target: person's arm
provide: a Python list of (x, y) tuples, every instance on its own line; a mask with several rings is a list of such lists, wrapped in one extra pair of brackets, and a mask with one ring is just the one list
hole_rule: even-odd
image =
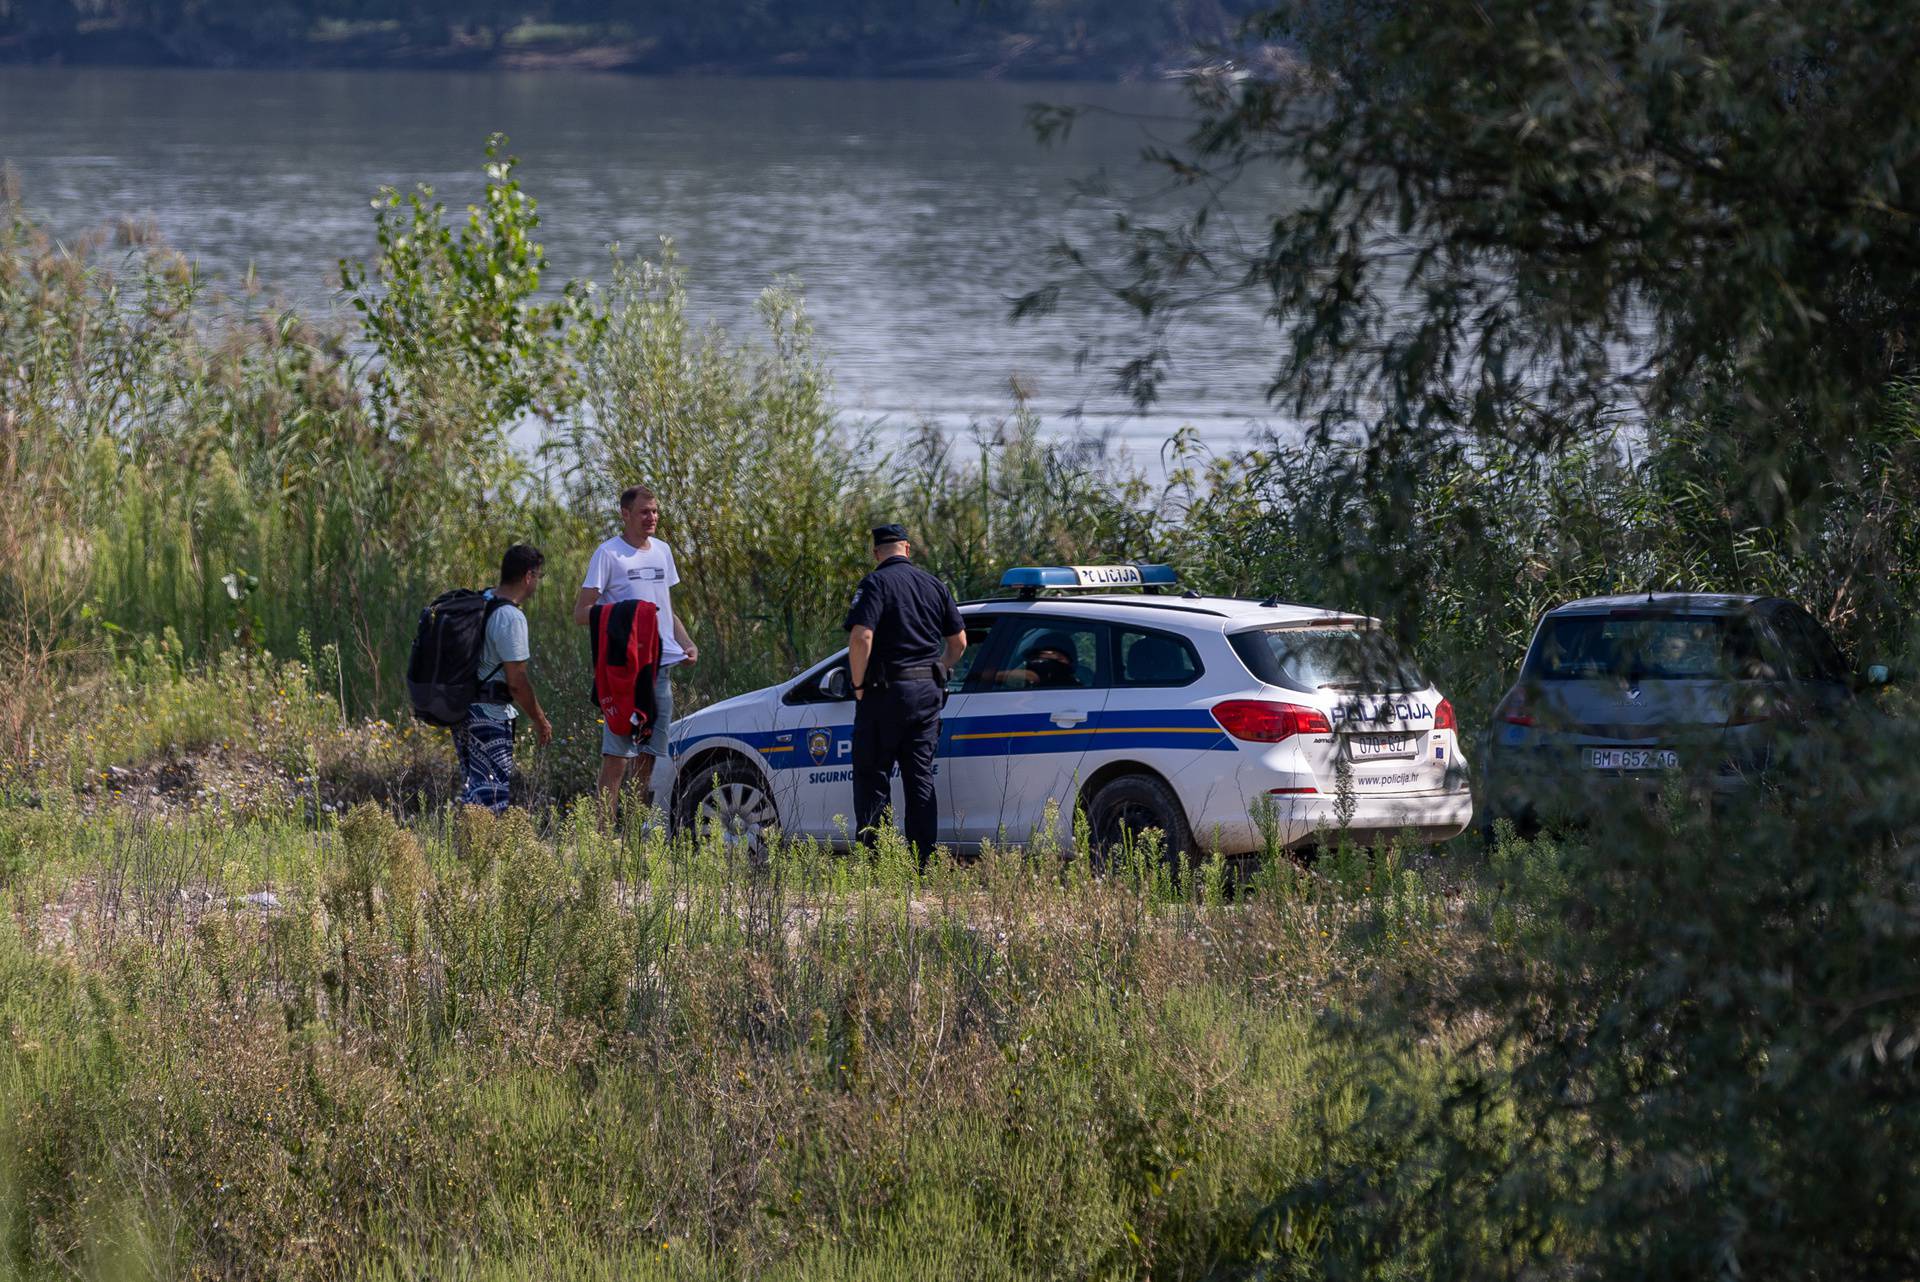
[(945, 648), (942, 663), (943, 668), (950, 674), (960, 661), (966, 650), (967, 641), (963, 618), (960, 614), (950, 591), (946, 591), (944, 630)]
[(676, 614), (673, 618), (673, 631), (675, 639), (685, 654), (685, 662), (692, 663), (698, 662), (698, 648), (692, 641), (680, 617)]
[(874, 630), (870, 627), (856, 625), (850, 629), (848, 658), (849, 674), (856, 701), (861, 699), (874, 639)]
[(609, 582), (609, 569), (602, 549), (596, 549), (590, 559), (574, 604), (573, 617), (576, 625), (586, 627), (591, 625), (591, 610), (598, 601)]
[(530, 719), (534, 727), (538, 743), (543, 746), (552, 741), (552, 727), (541, 706), (532, 686), (525, 661), (510, 661), (502, 663), (503, 677), (514, 702)]

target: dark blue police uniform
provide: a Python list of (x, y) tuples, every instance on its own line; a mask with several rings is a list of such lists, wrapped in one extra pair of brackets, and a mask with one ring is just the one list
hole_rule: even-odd
[[(875, 634), (863, 685), (863, 696), (856, 707), (852, 743), (852, 781), (857, 829), (862, 840), (870, 840), (890, 802), (890, 775), (897, 764), (904, 795), (902, 830), (924, 865), (937, 840), (937, 805), (933, 767), (944, 697), (945, 671), (938, 666), (945, 650), (945, 638), (963, 632), (964, 624), (951, 593), (937, 578), (913, 565), (907, 557), (893, 555), (864, 577), (854, 594), (843, 627), (869, 626)], [(887, 526), (874, 530), (875, 545), (907, 539), (900, 526)]]

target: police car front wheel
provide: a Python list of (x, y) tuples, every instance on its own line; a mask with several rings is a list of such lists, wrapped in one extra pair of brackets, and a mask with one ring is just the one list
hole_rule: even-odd
[(750, 766), (740, 761), (726, 761), (708, 767), (688, 785), (681, 797), (678, 817), (682, 827), (689, 828), (702, 839), (716, 832), (729, 851), (744, 854), (755, 864), (766, 861), (773, 830), (778, 824), (777, 809), (763, 778)]
[(1089, 853), (1096, 867), (1105, 868), (1139, 857), (1149, 831), (1157, 831), (1160, 857), (1170, 861), (1192, 857), (1192, 836), (1183, 808), (1170, 787), (1161, 779), (1145, 773), (1123, 775), (1105, 783), (1091, 796), (1086, 813), (1092, 848)]

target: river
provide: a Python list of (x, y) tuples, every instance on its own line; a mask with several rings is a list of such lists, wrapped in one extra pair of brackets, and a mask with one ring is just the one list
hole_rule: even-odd
[[(1076, 194), (1076, 181), (1103, 172), (1120, 192), (1147, 192), (1158, 180), (1138, 162), (1145, 127), (1174, 138), (1183, 97), (1171, 86), (777, 79), (654, 79), (574, 73), (264, 72), (0, 67), (0, 160), (16, 173), (27, 208), (64, 236), (128, 215), (149, 219), (170, 242), (229, 284), (249, 269), (308, 310), (338, 308), (336, 258), (373, 252), (369, 198), (383, 184), (432, 183), (456, 210), (476, 193), (486, 134), (507, 132), (524, 187), (540, 200), (543, 240), (555, 273), (605, 278), (609, 244), (650, 253), (664, 234), (677, 242), (698, 311), (735, 329), (751, 324), (752, 300), (775, 275), (798, 276), (845, 411), (898, 428), (927, 417), (952, 428), (1007, 413), (1016, 379), (1052, 431), (1102, 434), (1146, 463), (1173, 429), (1191, 424), (1213, 448), (1231, 448), (1271, 417), (1262, 392), (1278, 356), (1274, 333), (1248, 301), (1228, 300), (1186, 318), (1162, 401), (1143, 414), (1114, 391), (1110, 367), (1130, 332), (1126, 318), (1082, 306), (1043, 322), (1010, 323), (1009, 300), (1045, 277), (1044, 249), (1062, 233), (1084, 235), (1109, 224), (1109, 209)], [(1032, 101), (1094, 104), (1112, 113), (1080, 127), (1065, 147), (1041, 148), (1024, 125)], [(1091, 332), (1120, 342), (1088, 362), (1076, 359)], [(1248, 196), (1269, 202), (1285, 192), (1255, 189)]]

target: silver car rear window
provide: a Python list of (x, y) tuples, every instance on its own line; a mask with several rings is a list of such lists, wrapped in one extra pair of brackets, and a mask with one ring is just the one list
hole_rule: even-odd
[(1749, 617), (1737, 615), (1692, 615), (1636, 611), (1548, 618), (1528, 655), (1524, 674), (1537, 680), (1712, 680), (1739, 679), (1768, 675), (1758, 633)]
[(1307, 691), (1322, 689), (1393, 692), (1425, 689), (1426, 682), (1416, 667), (1398, 649), (1389, 636), (1375, 628), (1339, 626), (1261, 629), (1231, 634), (1230, 642), (1251, 673), (1265, 683)]

